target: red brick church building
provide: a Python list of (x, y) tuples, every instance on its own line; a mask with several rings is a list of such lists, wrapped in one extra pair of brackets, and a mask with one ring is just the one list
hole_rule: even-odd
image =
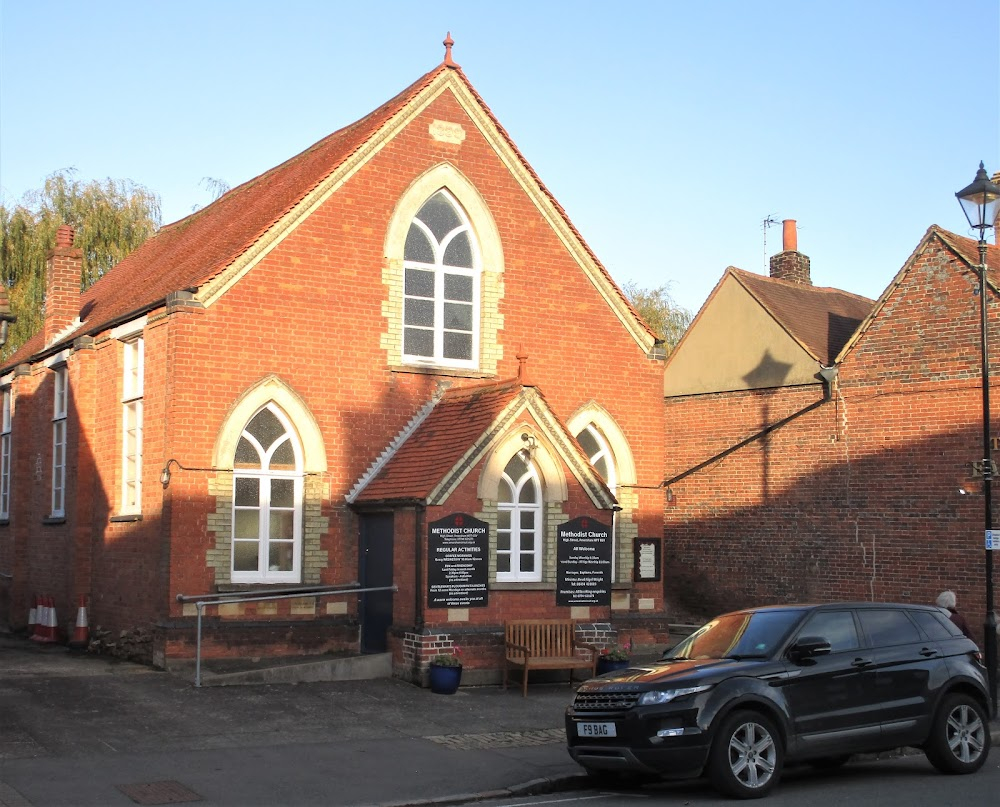
[[(135, 657), (163, 666), (194, 655), (196, 600), (265, 591), (289, 597), (205, 606), (204, 654), (217, 656), (389, 651), (395, 675), (416, 680), (437, 648), (462, 645), (467, 669), (498, 669), (504, 620), (532, 615), (574, 618), (584, 634), (654, 643), (666, 639), (666, 612), (658, 563), (663, 520), (663, 360), (657, 341), (453, 59), (448, 40), (444, 62), (366, 116), (159, 232), (84, 292), (79, 291), (81, 254), (65, 226), (49, 259), (44, 327), (0, 368), (4, 418), (0, 491), (0, 619), (13, 629), (26, 628), (34, 596), (52, 596), (62, 631), (69, 632), (82, 596), (92, 626)], [(573, 565), (573, 527), (584, 523), (602, 537), (594, 576)], [(456, 534), (469, 556), (449, 556)], [(653, 563), (636, 564), (638, 546)]]

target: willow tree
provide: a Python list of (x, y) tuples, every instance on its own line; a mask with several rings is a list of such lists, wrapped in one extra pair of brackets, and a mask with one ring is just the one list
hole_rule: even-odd
[(78, 181), (73, 168), (49, 175), (41, 189), (28, 192), (12, 207), (0, 204), (0, 280), (8, 291), (12, 313), (17, 317), (2, 355), (8, 356), (42, 327), (45, 286), (45, 260), (47, 252), (54, 248), (56, 231), (61, 224), (70, 224), (75, 230), (74, 246), (83, 250), (81, 290), (86, 289), (157, 230), (160, 224), (160, 200), (156, 194), (128, 180)]
[(670, 295), (668, 286), (664, 285), (654, 289), (644, 289), (631, 282), (623, 285), (623, 290), (633, 306), (657, 335), (664, 340), (667, 355), (669, 355), (680, 340), (694, 317), (691, 312), (677, 304)]

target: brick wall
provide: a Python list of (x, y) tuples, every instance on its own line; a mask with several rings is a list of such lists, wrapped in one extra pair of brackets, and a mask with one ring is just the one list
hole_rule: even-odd
[[(982, 419), (978, 304), (973, 273), (932, 238), (888, 300), (881, 313), (840, 367), (839, 387), (833, 399), (777, 431), (672, 486), (672, 500), (665, 503), (665, 593), (675, 622), (748, 605), (808, 600), (863, 599), (932, 603), (941, 589), (953, 588), (972, 625), (983, 624), (983, 503), (978, 483), (971, 476), (970, 462), (981, 455)], [(821, 386), (677, 398), (666, 401), (667, 479), (821, 398)], [(1000, 307), (993, 300), (990, 329), (993, 379), (998, 371)], [(994, 406), (992, 433), (1000, 431)], [(973, 494), (959, 495), (960, 486)]]
[[(28, 590), (56, 589), (64, 610), (78, 593), (91, 594), (90, 621), (112, 636), (146, 627), (156, 633), (152, 652), (156, 659), (191, 651), (191, 615), (174, 596), (214, 592), (227, 572), (231, 476), (213, 467), (215, 448), (235, 403), (264, 378), (275, 375), (313, 418), (322, 437), (326, 470), (308, 479), (306, 581), (337, 585), (358, 579), (357, 518), (344, 501), (353, 484), (445, 380), (458, 385), (517, 374), (517, 352), (526, 353), (531, 377), (563, 420), (590, 402), (598, 402), (619, 424), (635, 454), (639, 487), (622, 495), (630, 504), (630, 529), (647, 536), (659, 533), (663, 496), (654, 489), (663, 469), (661, 363), (647, 358), (544, 217), (449, 91), (439, 97), (223, 295), (204, 309), (193, 303), (150, 312), (145, 329), (145, 416), (142, 518), (118, 518), (121, 477), (121, 342), (105, 333), (71, 355), (71, 443), (79, 436), (68, 486), (74, 504), (64, 523), (42, 525), (51, 466), (51, 372), (37, 367), (20, 384), (15, 434), (19, 475), (14, 491), (16, 514), (5, 529), (30, 572)], [(394, 307), (386, 286), (385, 238), (397, 201), (418, 176), (447, 160), (476, 188), (496, 221), (504, 257), (503, 271), (484, 284), (483, 299), (492, 309), (484, 320), (483, 372), (437, 374), (397, 366), (385, 342)], [(397, 619), (413, 623), (413, 512), (401, 511), (396, 545)], [(498, 593), (486, 621), (553, 609), (553, 590)], [(285, 626), (307, 618), (280, 602), (272, 610), (225, 614), (228, 625), (267, 618)], [(427, 133), (433, 119), (462, 124), (467, 136), (461, 144), (436, 142)], [(558, 522), (577, 515), (599, 515), (579, 490), (549, 515)], [(446, 508), (477, 513), (474, 472)], [(222, 632), (207, 640), (212, 653), (244, 653), (249, 640), (237, 631), (229, 647)], [(169, 459), (176, 460), (166, 489), (157, 478)], [(354, 604), (336, 619), (354, 619)], [(659, 591), (647, 587), (645, 597), (656, 599)]]

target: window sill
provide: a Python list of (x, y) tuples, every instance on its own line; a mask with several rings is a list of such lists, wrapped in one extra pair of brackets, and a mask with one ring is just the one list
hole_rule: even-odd
[(42, 525), (51, 525), (66, 524), (66, 516), (47, 516), (42, 519)]
[(122, 515), (116, 515), (109, 518), (110, 523), (134, 522), (143, 520), (142, 514), (124, 514)]
[(549, 591), (555, 589), (555, 582), (527, 582), (489, 581), (489, 590), (506, 591), (522, 590), (539, 591)]
[(495, 378), (497, 374), (470, 369), (433, 365), (395, 365), (388, 367), (390, 371), (395, 373), (425, 375), (445, 376), (454, 377), (484, 379)]
[(301, 587), (308, 592), (302, 596), (306, 596), (317, 586), (300, 583), (275, 583), (259, 581), (260, 582), (220, 583), (214, 586), (216, 594), (233, 594), (240, 593), (252, 590), (258, 590), (272, 588), (281, 588), (290, 590), (288, 593), (292, 594), (294, 589)]

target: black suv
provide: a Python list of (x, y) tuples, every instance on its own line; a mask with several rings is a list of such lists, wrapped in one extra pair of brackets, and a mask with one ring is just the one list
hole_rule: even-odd
[(832, 767), (845, 763), (852, 754), (917, 745), (937, 769), (947, 773), (973, 773), (983, 765), (990, 748), (988, 685), (979, 651), (937, 607), (872, 603), (837, 603), (754, 608), (722, 615), (705, 625), (655, 662), (610, 673), (582, 683), (565, 715), (568, 749), (573, 758), (595, 777), (631, 772), (673, 777), (697, 776), (706, 771), (713, 785), (724, 794), (745, 799), (763, 796), (778, 783), (785, 761)]

